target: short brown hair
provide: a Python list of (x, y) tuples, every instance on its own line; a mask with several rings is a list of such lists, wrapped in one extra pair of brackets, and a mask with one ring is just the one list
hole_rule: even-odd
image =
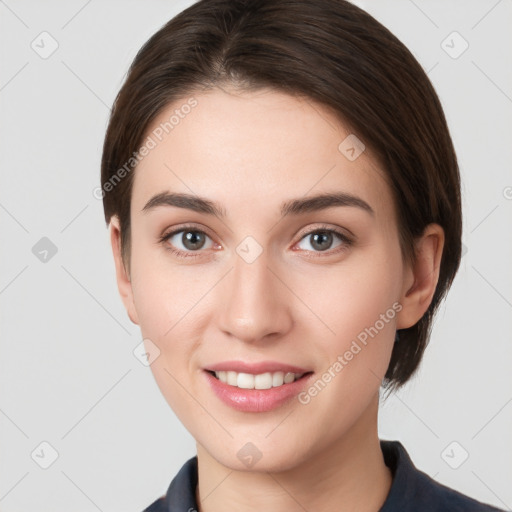
[[(137, 53), (124, 83), (115, 100), (104, 142), (101, 166), (101, 178), (105, 219), (108, 225), (113, 214), (120, 219), (123, 260), (129, 269), (130, 255), (130, 207), (133, 172), (126, 171), (126, 163), (136, 154), (151, 121), (169, 104), (195, 91), (207, 90), (222, 84), (231, 84), (246, 90), (268, 88), (308, 98), (330, 109), (356, 134), (380, 161), (392, 191), (397, 215), (403, 261), (414, 262), (414, 241), (429, 223), (438, 223), (445, 231), (445, 241), (437, 287), (428, 310), (414, 326), (400, 330), (385, 377), (388, 391), (404, 384), (417, 369), (430, 336), (433, 316), (452, 283), (460, 263), (462, 224), (459, 170), (451, 138), (439, 99), (425, 72), (406, 47), (387, 29), (366, 12), (343, 0), (201, 0), (174, 17), (152, 36)], [(123, 179), (114, 180), (124, 165)]]

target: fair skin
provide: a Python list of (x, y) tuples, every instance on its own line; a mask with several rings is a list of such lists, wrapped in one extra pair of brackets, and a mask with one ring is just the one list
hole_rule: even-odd
[[(131, 267), (126, 270), (121, 259), (118, 218), (112, 217), (111, 238), (119, 291), (129, 316), (161, 353), (150, 366), (158, 385), (172, 409), (197, 442), (199, 481), (196, 494), (200, 512), (320, 510), (375, 512), (384, 504), (393, 478), (382, 457), (377, 430), (379, 389), (390, 360), (396, 330), (413, 326), (427, 310), (436, 288), (444, 239), (442, 227), (431, 223), (416, 244), (418, 259), (411, 267), (402, 262), (393, 200), (382, 170), (367, 148), (355, 161), (350, 161), (337, 148), (349, 133), (334, 115), (320, 105), (271, 90), (244, 92), (217, 88), (194, 96), (199, 104), (142, 160), (135, 172), (131, 204)], [(306, 405), (296, 399), (268, 412), (242, 412), (222, 403), (205, 382), (204, 369), (208, 364), (228, 360), (284, 362), (312, 370), (317, 378), (345, 352), (358, 334), (375, 323), (397, 301), (402, 307), (368, 344)], [(342, 191), (359, 197), (372, 207), (374, 214), (352, 205), (280, 216), (281, 203), (322, 193)], [(163, 192), (181, 192), (204, 197), (219, 204), (226, 212), (225, 218), (167, 205), (141, 211), (152, 197)], [(162, 243), (159, 237), (186, 223), (194, 226), (187, 230), (206, 232), (204, 246), (198, 250), (184, 244), (181, 233)], [(307, 234), (319, 228), (337, 229), (354, 241), (349, 245), (334, 234), (323, 252)], [(263, 252), (249, 264), (235, 250), (248, 235), (255, 239)], [(257, 447), (262, 458), (250, 469), (236, 454), (248, 441)], [(163, 110), (147, 132), (167, 120), (186, 99)], [(193, 258), (180, 257), (165, 249), (166, 245), (197, 256)]]

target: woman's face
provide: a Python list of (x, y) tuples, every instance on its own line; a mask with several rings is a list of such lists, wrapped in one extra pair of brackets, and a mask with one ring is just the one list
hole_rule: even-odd
[[(375, 160), (330, 112), (320, 105), (271, 90), (242, 93), (217, 89), (173, 104), (160, 114), (147, 133), (156, 143), (135, 170), (131, 207), (131, 284), (127, 282), (124, 300), (132, 321), (139, 323), (148, 352), (158, 356), (150, 365), (157, 383), (172, 409), (199, 444), (218, 461), (231, 468), (247, 468), (246, 454), (257, 458), (258, 470), (289, 469), (330, 447), (356, 428), (375, 428), (378, 391), (389, 362), (396, 328), (400, 328), (401, 299), (412, 282), (402, 263), (392, 195)], [(277, 385), (269, 390), (241, 389), (232, 384), (251, 387), (251, 377), (225, 373), (231, 384), (222, 383), (206, 371), (226, 361), (228, 371), (234, 362), (274, 363), (238, 373), (272, 374), (257, 378), (258, 386)], [(278, 369), (289, 364), (310, 373), (297, 382), (280, 385)], [(186, 200), (148, 203), (157, 195), (186, 194), (199, 205), (193, 209)], [(356, 198), (344, 204), (311, 199), (323, 193)], [(201, 211), (199, 197), (216, 204), (219, 212)]]

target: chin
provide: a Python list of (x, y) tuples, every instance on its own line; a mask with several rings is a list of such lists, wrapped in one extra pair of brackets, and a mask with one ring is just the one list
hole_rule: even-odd
[(272, 442), (255, 439), (252, 440), (248, 435), (244, 441), (230, 439), (223, 445), (216, 444), (208, 451), (208, 443), (205, 448), (217, 462), (230, 469), (236, 471), (243, 471), (261, 473), (266, 472), (277, 473), (290, 470), (301, 464), (307, 457), (307, 453), (297, 453), (297, 443), (291, 439), (288, 439), (289, 443), (285, 445), (281, 442)]

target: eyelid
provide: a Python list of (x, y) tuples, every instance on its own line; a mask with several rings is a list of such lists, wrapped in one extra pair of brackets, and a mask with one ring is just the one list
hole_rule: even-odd
[(183, 225), (179, 225), (176, 227), (171, 228), (173, 229), (165, 230), (164, 232), (160, 237), (160, 239), (168, 238), (182, 231), (189, 230), (193, 231), (202, 232), (207, 235), (212, 239), (215, 237), (210, 233), (209, 229), (201, 225), (191, 224), (185, 224)]
[(313, 228), (309, 227), (300, 230), (298, 235), (300, 241), (306, 236), (310, 235), (316, 232), (324, 231), (328, 231), (333, 232), (352, 241), (356, 238), (348, 229), (330, 225), (329, 224), (319, 223), (321, 224)]

